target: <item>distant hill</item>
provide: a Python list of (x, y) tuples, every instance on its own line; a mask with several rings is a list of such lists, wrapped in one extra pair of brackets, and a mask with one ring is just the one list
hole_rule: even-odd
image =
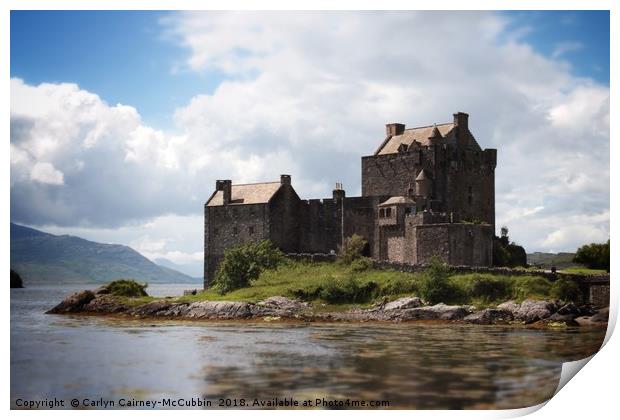
[(153, 261), (160, 266), (170, 268), (193, 277), (202, 278), (203, 272), (203, 266), (202, 262), (187, 263), (181, 264), (173, 262), (165, 258), (155, 258)]
[(103, 244), (68, 235), (54, 235), (34, 229), (11, 223), (10, 227), (11, 243), (11, 268), (20, 275), (26, 284), (31, 283), (73, 283), (86, 282), (101, 283), (120, 278), (132, 278), (140, 281), (154, 283), (198, 283), (200, 280), (166, 267), (159, 266), (131, 248), (123, 245)]
[(529, 265), (533, 265), (543, 267), (541, 268), (550, 269), (553, 265), (558, 269), (562, 269), (570, 267), (578, 266), (579, 265), (573, 262), (572, 261), (575, 255), (575, 253), (562, 252), (557, 254), (553, 253), (536, 252), (531, 254), (527, 254), (527, 261)]

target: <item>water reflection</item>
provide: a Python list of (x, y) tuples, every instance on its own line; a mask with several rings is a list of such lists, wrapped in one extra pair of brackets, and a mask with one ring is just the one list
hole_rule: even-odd
[(341, 325), (309, 327), (304, 351), (276, 340), (272, 341), (273, 350), (257, 349), (244, 355), (252, 360), (251, 367), (209, 365), (205, 373), (206, 398), (294, 398), (299, 400), (316, 398), (341, 399), (388, 400), (392, 407), (429, 409), (436, 408), (454, 409), (473, 408), (516, 408), (538, 404), (550, 398), (558, 383), (562, 362), (584, 358), (598, 350), (605, 332), (599, 330), (533, 331), (520, 328), (422, 325), (364, 326)]
[(54, 316), (42, 314), (71, 290), (43, 288), (11, 290), (11, 400), (18, 398), (193, 398), (202, 396), (211, 400), (221, 398), (270, 399), (275, 398), (389, 400), (392, 408), (516, 408), (537, 404), (551, 397), (558, 383), (562, 362), (581, 359), (598, 351), (605, 334), (604, 330), (568, 329), (556, 331), (503, 327), (487, 327), (463, 325), (379, 324), (280, 324), (276, 323), (145, 321), (81, 316)]

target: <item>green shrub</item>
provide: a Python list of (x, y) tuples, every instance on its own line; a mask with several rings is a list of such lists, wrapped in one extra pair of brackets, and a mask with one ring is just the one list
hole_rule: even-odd
[(511, 297), (512, 291), (512, 287), (511, 283), (508, 279), (499, 277), (476, 275), (471, 283), (468, 291), (470, 296), (481, 300), (486, 303), (509, 300)]
[(146, 288), (148, 287), (148, 283), (141, 284), (132, 279), (119, 279), (109, 283), (107, 287), (110, 294), (117, 296), (132, 297), (140, 297), (149, 296), (146, 292)]
[(574, 262), (582, 264), (591, 269), (605, 269), (608, 273), (610, 269), (610, 242), (609, 240), (605, 243), (598, 244), (596, 243), (581, 246), (577, 251), (573, 260)]
[(580, 303), (582, 294), (578, 284), (575, 281), (561, 277), (553, 283), (550, 290), (550, 294), (554, 297), (563, 301), (568, 302)]
[(460, 299), (462, 294), (457, 285), (449, 281), (450, 271), (447, 265), (437, 256), (433, 256), (429, 266), (420, 278), (418, 290), (422, 298), (433, 304), (441, 302), (448, 303)]
[(352, 261), (350, 265), (350, 270), (353, 272), (361, 272), (369, 270), (373, 268), (374, 266), (374, 261), (370, 258), (366, 257), (362, 257)]
[(378, 291), (378, 297), (385, 296), (394, 296), (406, 294), (413, 294), (418, 293), (418, 286), (415, 280), (410, 276), (398, 276), (400, 277), (391, 278), (384, 282)]
[(543, 299), (548, 298), (551, 286), (550, 282), (544, 278), (537, 276), (520, 276), (512, 278), (512, 298), (521, 301), (529, 298), (536, 299)]
[(320, 295), (321, 299), (328, 303), (334, 304), (341, 303), (364, 303), (369, 301), (373, 298), (377, 288), (377, 284), (372, 281), (363, 282), (351, 277), (346, 277), (342, 278), (335, 278), (323, 285)]
[(222, 294), (241, 288), (249, 286), (252, 281), (257, 279), (264, 269), (274, 269), (284, 262), (284, 255), (268, 240), (264, 240), (257, 242), (252, 242), (230, 248), (225, 251), (224, 258), (219, 267), (215, 277), (214, 287)]
[(339, 261), (344, 264), (350, 264), (354, 261), (363, 257), (364, 250), (367, 245), (367, 241), (360, 235), (355, 234), (350, 237), (346, 238), (341, 246), (339, 247), (338, 258)]

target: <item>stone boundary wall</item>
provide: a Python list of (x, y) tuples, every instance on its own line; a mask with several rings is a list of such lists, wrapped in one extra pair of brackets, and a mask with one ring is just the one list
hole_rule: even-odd
[(284, 255), (290, 259), (295, 261), (316, 262), (334, 262), (338, 259), (336, 254), (322, 253), (288, 253)]

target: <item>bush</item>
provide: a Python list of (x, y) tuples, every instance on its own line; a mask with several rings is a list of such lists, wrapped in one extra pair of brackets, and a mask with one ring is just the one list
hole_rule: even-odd
[(488, 303), (492, 302), (510, 300), (512, 291), (511, 283), (504, 278), (499, 278), (488, 276), (476, 276), (470, 286), (469, 293), (471, 297), (480, 299), (484, 302)]
[(422, 298), (428, 302), (434, 304), (441, 302), (450, 302), (459, 299), (461, 294), (457, 286), (449, 281), (450, 271), (447, 265), (437, 256), (433, 256), (429, 266), (425, 271), (419, 282), (419, 292)]
[(370, 301), (373, 297), (377, 289), (377, 285), (374, 281), (363, 282), (359, 281), (352, 277), (334, 279), (323, 286), (320, 295), (321, 299), (326, 302), (334, 304), (339, 303), (364, 303)]
[(352, 261), (350, 265), (350, 270), (353, 272), (361, 272), (369, 270), (373, 268), (374, 266), (374, 261), (370, 258), (366, 257), (362, 257)]
[(526, 276), (522, 277), (513, 277), (512, 298), (521, 301), (530, 298), (535, 299), (537, 298), (544, 299), (548, 298), (551, 286), (550, 282), (544, 278), (536, 276)]
[(224, 258), (219, 267), (215, 277), (214, 287), (222, 294), (241, 288), (250, 286), (251, 281), (256, 280), (264, 269), (274, 269), (284, 262), (284, 255), (268, 240), (264, 240), (259, 242), (252, 242), (230, 248), (225, 251)]
[(416, 282), (409, 276), (405, 276), (401, 277), (392, 278), (386, 281), (378, 291), (378, 296), (393, 296), (407, 294), (411, 294), (418, 293), (418, 286)]
[(574, 281), (561, 277), (553, 283), (550, 290), (550, 294), (554, 297), (563, 301), (568, 302), (580, 303), (581, 299), (581, 291), (578, 284)]
[(608, 273), (610, 269), (610, 240), (603, 244), (590, 243), (592, 244), (581, 246), (577, 251), (573, 260), (576, 263), (582, 264), (591, 269), (605, 269)]
[(521, 246), (509, 241), (508, 228), (504, 226), (501, 229), (501, 237), (495, 237), (493, 241), (493, 266), (508, 267), (527, 266), (527, 255), (525, 249)]
[(109, 283), (107, 287), (110, 294), (117, 296), (132, 297), (140, 297), (149, 296), (146, 292), (146, 288), (148, 287), (148, 283), (141, 284), (132, 279), (119, 279)]
[(363, 257), (364, 251), (367, 245), (367, 241), (360, 235), (355, 234), (350, 237), (346, 238), (343, 243), (339, 248), (338, 256), (338, 260), (344, 264), (350, 264), (354, 261)]

